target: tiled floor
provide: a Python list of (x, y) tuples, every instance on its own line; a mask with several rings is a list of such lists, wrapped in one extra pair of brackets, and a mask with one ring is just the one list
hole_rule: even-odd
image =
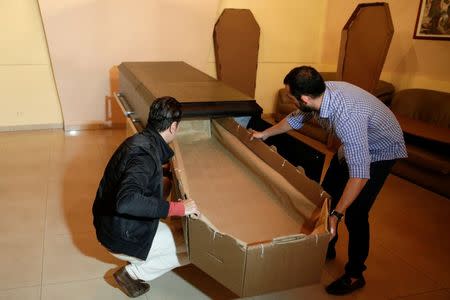
[[(111, 256), (97, 243), (92, 225), (91, 206), (100, 177), (111, 154), (125, 136), (121, 130), (99, 131), (83, 131), (73, 136), (62, 131), (45, 131), (0, 133), (0, 206), (3, 212), (0, 221), (0, 299), (41, 300), (60, 299), (128, 299), (115, 285), (110, 274), (122, 263)], [(372, 246), (366, 274), (367, 286), (353, 295), (338, 299), (405, 299), (409, 300), (450, 299), (450, 200), (390, 175), (372, 211)], [(236, 298), (233, 294), (191, 264), (166, 274), (152, 282), (152, 292), (137, 299), (227, 299)], [(323, 291), (323, 285), (339, 275), (345, 262), (345, 231), (341, 229), (341, 241), (338, 245), (338, 256), (336, 260), (326, 264), (320, 284), (253, 298), (258, 299), (333, 299)]]

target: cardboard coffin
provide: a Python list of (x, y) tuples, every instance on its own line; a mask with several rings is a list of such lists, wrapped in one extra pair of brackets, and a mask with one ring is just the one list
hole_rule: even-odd
[(198, 267), (239, 296), (250, 296), (312, 284), (320, 281), (329, 235), (327, 228), (328, 204), (328, 196), (317, 183), (309, 179), (299, 170), (286, 161), (267, 145), (258, 140), (250, 141), (248, 131), (230, 118), (213, 120), (190, 120), (181, 122), (181, 127), (176, 140), (172, 145), (175, 151), (173, 163), (175, 191), (180, 198), (188, 197), (196, 201), (202, 214), (199, 218), (185, 218), (184, 231), (191, 263)]

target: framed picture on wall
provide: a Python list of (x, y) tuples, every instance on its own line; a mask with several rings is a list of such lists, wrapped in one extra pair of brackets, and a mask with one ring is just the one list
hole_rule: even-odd
[(415, 39), (423, 39), (446, 40), (450, 40), (450, 0), (420, 0), (419, 9), (415, 27), (414, 36)]

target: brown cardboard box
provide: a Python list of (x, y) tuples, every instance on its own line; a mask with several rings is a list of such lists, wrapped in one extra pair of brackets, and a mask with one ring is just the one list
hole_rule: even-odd
[(240, 126), (230, 118), (211, 121), (206, 120), (183, 121), (177, 140), (174, 143), (175, 156), (173, 163), (177, 189), (180, 196), (186, 195), (196, 201), (203, 215), (199, 219), (189, 218), (184, 229), (187, 235), (190, 261), (239, 296), (251, 296), (315, 283), (319, 282), (324, 262), (329, 236), (327, 225), (328, 206), (325, 200), (328, 196), (317, 183), (308, 179), (298, 170), (261, 141), (250, 141), (248, 131)]

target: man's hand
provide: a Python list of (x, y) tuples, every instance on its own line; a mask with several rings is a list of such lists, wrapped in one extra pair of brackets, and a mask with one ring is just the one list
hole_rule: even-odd
[(252, 129), (249, 129), (250, 133), (252, 134), (250, 138), (250, 140), (256, 139), (260, 139), (263, 140), (267, 139), (267, 135), (263, 133), (265, 132), (264, 131), (262, 132), (256, 131)]
[(329, 224), (331, 236), (330, 240), (331, 239), (332, 239), (336, 236), (337, 230), (338, 218), (335, 216), (333, 215), (328, 217)]
[(195, 202), (191, 199), (186, 199), (188, 200), (183, 200), (182, 203), (184, 204), (185, 210), (185, 216), (194, 215), (192, 216), (199, 217), (200, 215), (200, 213)]

